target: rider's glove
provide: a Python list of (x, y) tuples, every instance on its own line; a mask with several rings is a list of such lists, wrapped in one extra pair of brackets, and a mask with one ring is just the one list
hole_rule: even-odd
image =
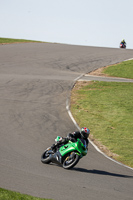
[(69, 136), (67, 136), (67, 140), (69, 140), (73, 142), (75, 142), (75, 139)]
[(66, 138), (66, 141), (69, 141), (70, 139), (70, 137), (68, 135)]
[(70, 138), (71, 141), (74, 142), (77, 140), (74, 138)]
[(69, 141), (69, 138), (67, 136), (65, 139), (64, 137), (64, 141), (65, 143)]

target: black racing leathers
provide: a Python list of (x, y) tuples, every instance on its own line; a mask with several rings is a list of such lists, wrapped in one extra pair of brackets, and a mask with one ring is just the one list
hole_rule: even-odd
[(83, 138), (80, 132), (79, 131), (75, 131), (77, 132), (69, 133), (67, 137), (71, 139), (69, 140), (73, 140), (71, 141), (76, 142), (78, 137), (80, 140), (81, 138), (81, 140), (84, 144), (84, 140), (88, 149), (89, 140), (87, 138)]

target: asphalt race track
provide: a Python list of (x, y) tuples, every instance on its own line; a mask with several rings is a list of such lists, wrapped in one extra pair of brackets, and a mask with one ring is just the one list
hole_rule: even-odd
[(133, 50), (124, 49), (102, 48), (67, 45), (60, 44), (38, 43), (27, 43), (21, 44), (0, 45), (0, 187), (39, 197), (50, 198), (57, 200), (104, 200), (129, 200), (133, 199), (133, 171), (115, 163), (105, 157), (96, 151), (90, 143), (88, 154), (71, 170), (64, 170), (63, 168), (53, 164), (46, 165), (41, 163), (40, 158), (44, 150), (49, 146), (54, 143), (54, 138), (58, 135), (65, 136), (70, 132), (74, 132), (76, 128), (69, 116), (66, 109), (66, 98), (70, 95), (70, 91), (75, 79), (82, 74), (87, 73), (101, 67), (119, 62), (128, 59), (133, 58)]

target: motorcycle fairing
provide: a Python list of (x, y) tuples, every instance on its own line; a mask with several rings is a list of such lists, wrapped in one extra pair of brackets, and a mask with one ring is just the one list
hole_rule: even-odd
[(77, 139), (77, 142), (74, 142), (74, 143), (70, 141), (66, 144), (60, 147), (59, 151), (62, 156), (66, 155), (66, 154), (76, 150), (77, 154), (81, 157), (85, 156), (87, 153), (87, 151), (83, 144), (80, 140), (81, 139)]
[(49, 156), (52, 162), (59, 164), (59, 163), (62, 164), (62, 156), (60, 152), (59, 151), (58, 149), (54, 154), (50, 154), (50, 156)]

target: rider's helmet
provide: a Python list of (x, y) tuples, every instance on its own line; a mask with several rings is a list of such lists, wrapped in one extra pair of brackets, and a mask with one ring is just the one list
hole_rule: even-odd
[(57, 136), (55, 140), (55, 142), (58, 142), (62, 140), (62, 137), (61, 136)]
[(123, 38), (122, 40), (123, 44), (125, 41)]
[(88, 138), (90, 133), (90, 130), (88, 128), (84, 127), (82, 127), (80, 131), (81, 134), (83, 138)]

